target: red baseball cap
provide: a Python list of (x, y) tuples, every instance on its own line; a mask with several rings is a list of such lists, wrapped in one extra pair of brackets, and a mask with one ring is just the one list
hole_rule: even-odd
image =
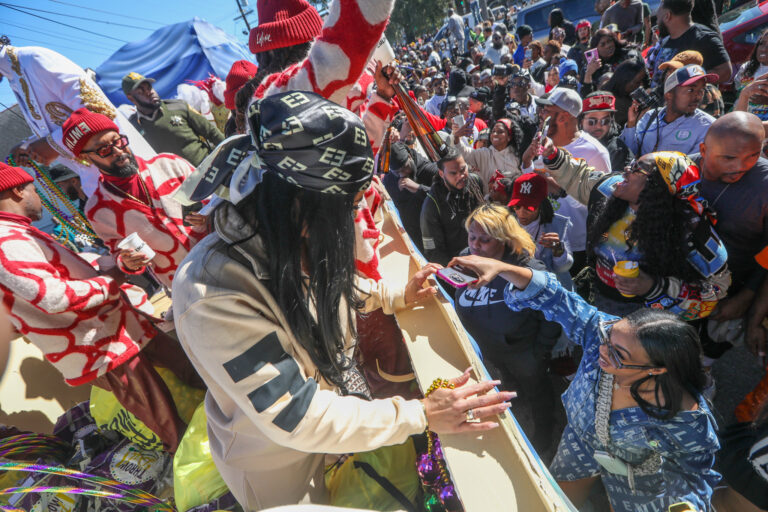
[(535, 173), (528, 173), (520, 176), (514, 182), (512, 195), (508, 205), (510, 207), (520, 205), (532, 211), (539, 207), (544, 199), (546, 199), (548, 191), (548, 185), (546, 179), (540, 175)]

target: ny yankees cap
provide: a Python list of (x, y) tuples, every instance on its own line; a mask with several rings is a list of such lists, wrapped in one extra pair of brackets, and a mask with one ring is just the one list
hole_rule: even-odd
[(535, 173), (528, 173), (520, 176), (514, 182), (512, 195), (508, 205), (510, 207), (520, 205), (532, 211), (539, 207), (547, 197), (548, 187), (546, 180), (543, 176)]

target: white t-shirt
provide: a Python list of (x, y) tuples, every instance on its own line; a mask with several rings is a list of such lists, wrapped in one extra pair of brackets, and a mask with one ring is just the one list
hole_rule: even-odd
[[(606, 148), (596, 139), (582, 130), (578, 138), (564, 147), (575, 158), (585, 160), (589, 166), (600, 172), (605, 173), (611, 172), (610, 156)], [(571, 248), (573, 252), (584, 251), (586, 247), (587, 227), (586, 223), (587, 213), (587, 206), (580, 203), (570, 195), (557, 200), (555, 212), (570, 219), (573, 225), (570, 235)], [(538, 169), (545, 169), (543, 161), (539, 158), (534, 161), (533, 168)]]

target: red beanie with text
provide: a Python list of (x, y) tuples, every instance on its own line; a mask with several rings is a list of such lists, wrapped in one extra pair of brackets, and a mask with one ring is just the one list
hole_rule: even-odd
[(8, 190), (34, 181), (34, 178), (20, 167), (14, 167), (1, 162), (0, 163), (0, 192)]
[(259, 0), (257, 5), (259, 25), (251, 30), (249, 38), (249, 48), (254, 54), (274, 49), (292, 46), (313, 40), (321, 33), (323, 22), (317, 11), (305, 0)]
[(111, 130), (119, 133), (119, 128), (110, 118), (102, 114), (92, 112), (85, 108), (79, 108), (72, 113), (62, 126), (64, 145), (78, 158), (90, 138), (100, 132)]

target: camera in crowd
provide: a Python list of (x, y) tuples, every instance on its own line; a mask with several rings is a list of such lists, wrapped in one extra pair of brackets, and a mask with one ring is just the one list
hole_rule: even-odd
[(650, 92), (643, 87), (639, 87), (629, 94), (631, 98), (639, 104), (639, 113), (650, 109), (661, 107), (662, 102), (658, 95), (652, 91)]
[(509, 72), (507, 65), (495, 65), (492, 70), (492, 76), (499, 77), (505, 77), (509, 75), (508, 70)]

